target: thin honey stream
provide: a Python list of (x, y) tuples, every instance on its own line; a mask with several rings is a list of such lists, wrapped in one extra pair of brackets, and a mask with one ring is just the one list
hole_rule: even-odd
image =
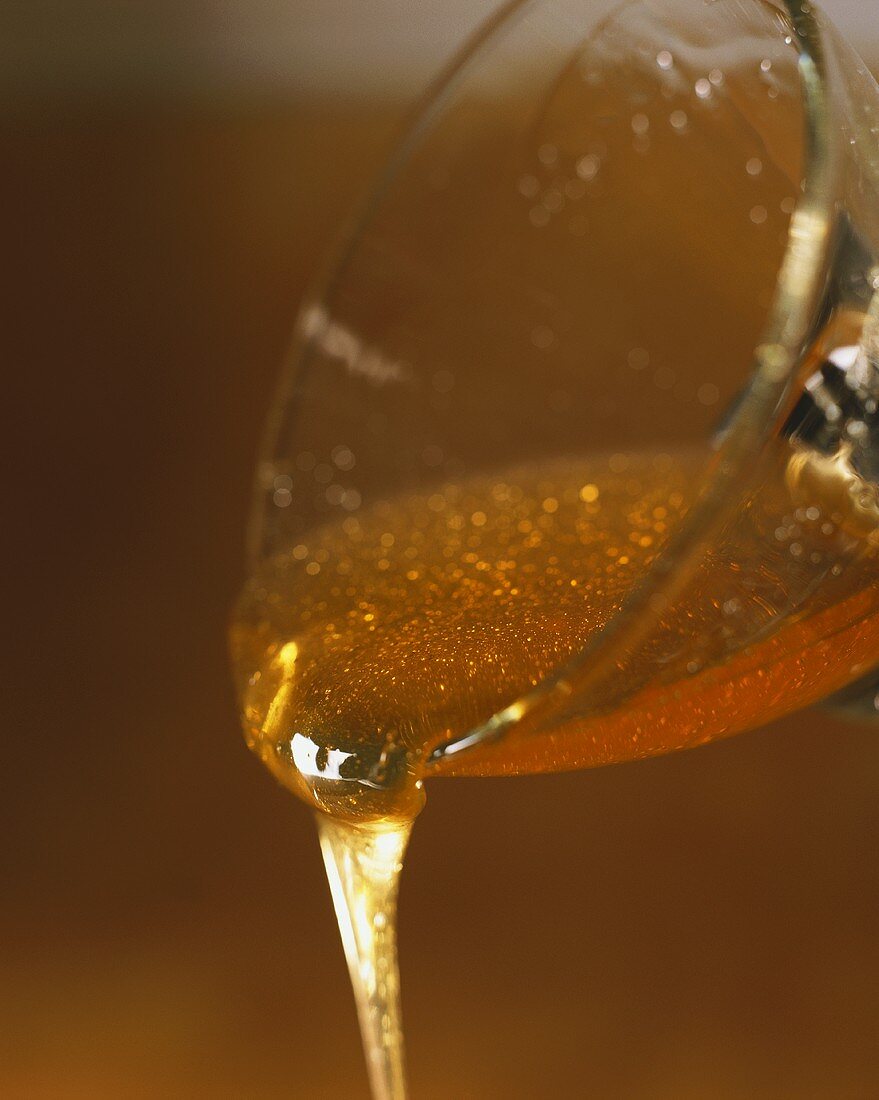
[(360, 826), (320, 813), (317, 818), (321, 849), (355, 997), (373, 1100), (404, 1100), (406, 1093), (405, 1068), (396, 943), (396, 901), (403, 858), (411, 829), (411, 822), (395, 822), (379, 826)]

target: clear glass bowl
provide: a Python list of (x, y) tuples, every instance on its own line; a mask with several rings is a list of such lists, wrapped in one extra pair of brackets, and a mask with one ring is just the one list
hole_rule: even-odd
[[(512, 3), (481, 33), (428, 98), (362, 213), (346, 234), (302, 310), (291, 360), (273, 411), (259, 468), (250, 545), (254, 575), (242, 604), (235, 640), (249, 739), (280, 778), (307, 796), (324, 777), (358, 784), (366, 816), (384, 813), (369, 793), (431, 774), (486, 774), (586, 766), (695, 745), (822, 699), (870, 670), (879, 652), (879, 588), (876, 583), (878, 298), (877, 88), (862, 64), (810, 3), (757, 0), (547, 0)], [(477, 651), (461, 654), (477, 671), (459, 675), (452, 709), (440, 673), (423, 672), (402, 701), (396, 688), (359, 710), (345, 702), (345, 679), (320, 650), (321, 630), (353, 600), (340, 571), (334, 596), (303, 618), (300, 595), (338, 568), (352, 520), (359, 531), (355, 553), (381, 557), (382, 516), (404, 499), (436, 500), (448, 512), (461, 484), (506, 485), (536, 469), (603, 471), (624, 486), (628, 471), (668, 478), (684, 464), (689, 474), (685, 504), (653, 524), (636, 568), (625, 547), (609, 547), (627, 580), (598, 616), (544, 590), (533, 631), (498, 642), (511, 673), (487, 684)], [(282, 688), (286, 707), (297, 694), (329, 700), (310, 726), (295, 709), (280, 718)], [(393, 728), (399, 767), (379, 766), (368, 743)], [(565, 644), (536, 646), (562, 618)], [(297, 676), (277, 655), (294, 643)], [(501, 637), (508, 606), (499, 602), (493, 636)], [(591, 476), (574, 506), (589, 509)], [(394, 597), (385, 593), (382, 615), (394, 618)], [(419, 722), (404, 712), (416, 693)], [(332, 752), (346, 768), (325, 771)], [(632, 721), (608, 725), (625, 710)]]

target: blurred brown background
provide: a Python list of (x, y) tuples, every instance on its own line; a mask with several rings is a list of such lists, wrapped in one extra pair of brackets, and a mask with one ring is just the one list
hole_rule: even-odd
[[(0, 780), (5, 817), (3, 867), (0, 1095), (7, 1097), (365, 1097), (354, 1012), (310, 819), (246, 752), (238, 728), (224, 652), (227, 612), (243, 574), (242, 540), (255, 447), (301, 291), (339, 220), (378, 164), (413, 92), (493, 3), (196, 0), (128, 6), (10, 2), (0, 16), (0, 74), (7, 252), (8, 414), (8, 750)], [(522, 780), (437, 782), (416, 832), (401, 901), (401, 945), (413, 1097), (871, 1098), (879, 1095), (878, 733), (812, 713), (694, 753), (594, 773)], [(869, 3), (825, 2), (869, 57), (879, 62), (879, 17)]]

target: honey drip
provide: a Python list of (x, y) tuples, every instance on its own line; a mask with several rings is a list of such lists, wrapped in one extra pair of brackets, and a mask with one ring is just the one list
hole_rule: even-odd
[(321, 848), (356, 1002), (373, 1100), (405, 1100), (406, 1088), (396, 944), (396, 901), (402, 862), (412, 823), (397, 823), (385, 826), (359, 826), (321, 814), (317, 815)]

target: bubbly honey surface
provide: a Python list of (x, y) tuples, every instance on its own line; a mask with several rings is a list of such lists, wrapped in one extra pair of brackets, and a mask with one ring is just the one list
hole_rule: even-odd
[(648, 644), (619, 663), (619, 674), (597, 698), (575, 699), (544, 728), (513, 731), (499, 742), (428, 765), (431, 748), (477, 727), (565, 665), (612, 616), (686, 514), (695, 492), (701, 462), (696, 456), (647, 454), (549, 462), (381, 502), (319, 530), (266, 563), (245, 588), (232, 634), (248, 742), (282, 781), (319, 809), (357, 821), (402, 819), (418, 813), (427, 774), (506, 774), (591, 766), (636, 758), (700, 743), (748, 728), (826, 694), (847, 680), (879, 650), (878, 593), (870, 538), (875, 516), (851, 490), (854, 476), (842, 457), (832, 469), (796, 454), (748, 498), (680, 602), (659, 619)]

